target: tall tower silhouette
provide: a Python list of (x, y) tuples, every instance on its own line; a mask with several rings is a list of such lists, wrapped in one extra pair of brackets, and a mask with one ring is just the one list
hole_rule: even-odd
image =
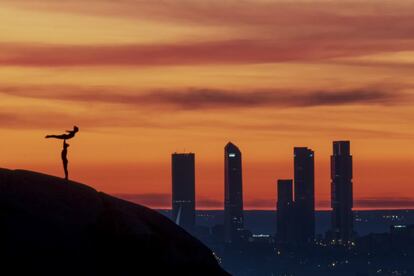
[(294, 213), (293, 190), (293, 181), (289, 179), (290, 180), (278, 180), (277, 185), (277, 233), (276, 237), (278, 242), (283, 243), (291, 243), (294, 238)]
[(195, 222), (195, 155), (192, 153), (174, 153), (172, 156), (172, 212), (173, 220), (179, 225), (190, 232), (194, 230)]
[(313, 241), (315, 233), (315, 207), (314, 184), (314, 153), (312, 150), (305, 147), (294, 147), (294, 176), (295, 208), (295, 217), (296, 239), (297, 244), (301, 244)]
[(333, 238), (345, 242), (352, 239), (353, 231), (353, 214), (352, 210), (353, 204), (353, 182), (352, 184), (353, 172), (352, 157), (350, 154), (350, 141), (335, 141), (333, 144), (333, 154), (331, 157), (331, 199), (332, 215), (331, 219), (332, 223), (332, 230)]
[(224, 155), (225, 165), (225, 211), (224, 226), (225, 242), (237, 242), (244, 227), (243, 205), (242, 182), (242, 156), (240, 151), (237, 146), (229, 142), (225, 147)]

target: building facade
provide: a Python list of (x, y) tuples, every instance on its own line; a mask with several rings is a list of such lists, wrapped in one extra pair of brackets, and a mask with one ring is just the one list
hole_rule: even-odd
[(315, 231), (315, 202), (314, 179), (314, 153), (311, 149), (304, 147), (294, 147), (294, 194), (295, 216), (296, 243), (301, 244), (314, 241)]
[(352, 157), (350, 153), (350, 141), (335, 141), (333, 144), (333, 154), (331, 157), (331, 200), (332, 214), (331, 218), (332, 224), (332, 234), (334, 239), (346, 242), (351, 240), (353, 235), (353, 185), (352, 181), (353, 175), (353, 170)]
[(178, 225), (191, 232), (195, 226), (195, 155), (192, 153), (174, 153), (172, 156), (172, 218)]
[(238, 147), (229, 142), (225, 147), (224, 155), (225, 167), (225, 184), (224, 229), (224, 237), (226, 242), (237, 242), (240, 238), (240, 236), (244, 229), (243, 203), (242, 180), (242, 154)]
[(277, 185), (277, 231), (276, 238), (277, 242), (282, 243), (289, 243), (293, 242), (294, 236), (294, 213), (293, 190), (293, 180), (278, 180)]

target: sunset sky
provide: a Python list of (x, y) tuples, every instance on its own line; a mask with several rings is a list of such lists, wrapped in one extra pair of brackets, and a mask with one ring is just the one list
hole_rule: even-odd
[(276, 204), (276, 181), (280, 178), (293, 178), (293, 146), (307, 146), (315, 151), (317, 207), (329, 208), (330, 194), (329, 163), (333, 140), (351, 140), (351, 148), (354, 159), (354, 196), (356, 209), (373, 208), (414, 208), (414, 0), (344, 0), (242, 0), (124, 0), (120, 1), (104, 0), (0, 0), (0, 167), (28, 169), (61, 176), (63, 172), (60, 158), (61, 141), (43, 139), (46, 134), (59, 134), (76, 124), (81, 128), (75, 139), (69, 141), (69, 170), (71, 179), (89, 184), (99, 190), (156, 208), (168, 208), (171, 201), (170, 159), (173, 152), (194, 152), (196, 156), (196, 188), (198, 208), (223, 208), (224, 180), (224, 146), (229, 140), (238, 145), (243, 154), (244, 196), (246, 209), (274, 209)]

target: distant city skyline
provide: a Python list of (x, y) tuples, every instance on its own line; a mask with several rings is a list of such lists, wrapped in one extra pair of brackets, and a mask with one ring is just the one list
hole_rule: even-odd
[(276, 203), (275, 179), (291, 179), (293, 174), (291, 152), (293, 147), (305, 145), (315, 151), (315, 203), (317, 209), (330, 209), (330, 169), (331, 141), (351, 140), (354, 157), (354, 209), (414, 208), (414, 92), (413, 88), (414, 46), (414, 2), (381, 0), (371, 1), (315, 1), (259, 0), (233, 1), (220, 0), (166, 1), (112, 1), (2, 0), (0, 12), (0, 22), (3, 34), (0, 38), (0, 167), (29, 169), (61, 177), (60, 146), (43, 140), (45, 133), (58, 133), (69, 126), (78, 125), (83, 133), (70, 143), (68, 155), (71, 179), (90, 184), (95, 189), (156, 208), (169, 208), (171, 204), (170, 153), (189, 151), (197, 154), (196, 175), (197, 209), (222, 208), (224, 201), (222, 157), (223, 144), (231, 140), (243, 150), (243, 188), (245, 209), (273, 209)]
[[(332, 141), (333, 153), (330, 158), (331, 192), (329, 207), (315, 208), (315, 184), (314, 180), (315, 168), (315, 153), (312, 149), (305, 147), (294, 147), (294, 164), (293, 168), (294, 178), (278, 180), (276, 188), (277, 192), (275, 200), (276, 206), (291, 205), (292, 210), (281, 211), (295, 217), (300, 216), (299, 221), (309, 221), (311, 231), (308, 240), (314, 235), (314, 210), (332, 210), (332, 231), (340, 231), (341, 236), (351, 237), (352, 233), (352, 212), (354, 204), (352, 179), (353, 175), (352, 155), (350, 155), (350, 141)], [(221, 209), (226, 210), (226, 206), (234, 206), (227, 209), (233, 209), (237, 205), (241, 213), (239, 220), (241, 221), (240, 230), (243, 229), (242, 211), (244, 210), (243, 184), (241, 152), (237, 146), (229, 142), (225, 145), (224, 182), (225, 198), (223, 206), (219, 206), (220, 202), (216, 202), (218, 208), (198, 208), (202, 209)], [(195, 189), (195, 153), (172, 153), (172, 202), (173, 220), (176, 221), (180, 204), (175, 204), (174, 190), (179, 188), (181, 182), (181, 195), (187, 193), (187, 198), (191, 198), (191, 203), (194, 209)], [(132, 195), (121, 194), (125, 199), (134, 201), (140, 200)], [(312, 212), (310, 219), (302, 217), (306, 212)], [(232, 218), (229, 210), (227, 217)], [(255, 210), (255, 208), (244, 208), (248, 210)], [(186, 180), (190, 175), (192, 180)], [(159, 209), (168, 209), (166, 206)], [(176, 177), (180, 175), (181, 181)], [(295, 192), (288, 190), (294, 188)], [(183, 186), (183, 181), (188, 183)], [(271, 207), (264, 210), (272, 210)], [(364, 210), (364, 208), (358, 209), (354, 210)], [(296, 206), (292, 205), (297, 201)]]

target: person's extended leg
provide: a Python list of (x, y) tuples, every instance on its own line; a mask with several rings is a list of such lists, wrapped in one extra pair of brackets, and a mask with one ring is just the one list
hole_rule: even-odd
[(65, 136), (63, 135), (48, 135), (44, 137), (47, 138), (52, 138), (61, 139), (65, 139)]

